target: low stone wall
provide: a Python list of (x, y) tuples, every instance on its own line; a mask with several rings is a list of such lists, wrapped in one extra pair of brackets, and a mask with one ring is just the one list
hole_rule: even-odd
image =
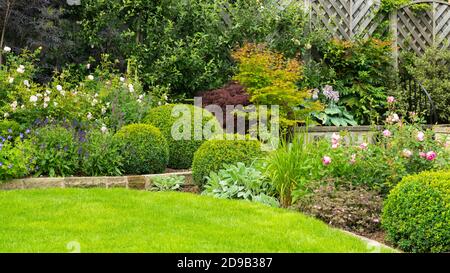
[[(364, 142), (373, 143), (373, 137), (376, 131), (380, 131), (384, 128), (381, 126), (353, 126), (345, 127), (325, 126), (309, 127), (308, 130), (308, 134), (310, 138), (314, 139), (327, 138), (331, 138), (332, 133), (346, 132), (348, 133), (345, 139), (348, 142), (356, 143), (360, 143)], [(436, 134), (436, 138), (440, 140), (450, 140), (450, 125), (444, 125), (428, 126), (427, 124), (426, 128), (432, 128)], [(304, 128), (298, 128), (298, 130), (304, 130)]]
[(5, 182), (0, 182), (0, 190), (34, 189), (51, 188), (122, 188), (142, 190), (149, 190), (152, 185), (152, 179), (156, 177), (177, 175), (185, 177), (185, 184), (183, 187), (183, 191), (195, 191), (196, 186), (193, 183), (191, 172), (177, 172), (173, 173), (161, 174), (132, 176), (110, 177), (72, 177), (50, 178), (31, 178), (17, 179)]

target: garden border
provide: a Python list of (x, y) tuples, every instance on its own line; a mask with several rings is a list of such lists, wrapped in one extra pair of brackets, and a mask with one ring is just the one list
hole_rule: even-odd
[(105, 176), (99, 177), (60, 177), (52, 178), (48, 177), (16, 179), (2, 182), (0, 182), (0, 190), (38, 189), (51, 188), (103, 188), (107, 189), (112, 188), (121, 188), (141, 190), (149, 190), (152, 185), (152, 179), (156, 177), (173, 176), (173, 175), (184, 176), (185, 180), (185, 184), (181, 187), (185, 191), (190, 191), (195, 190), (196, 187), (193, 183), (192, 176), (192, 172), (188, 171), (178, 172), (160, 174), (142, 175), (125, 176), (109, 177)]

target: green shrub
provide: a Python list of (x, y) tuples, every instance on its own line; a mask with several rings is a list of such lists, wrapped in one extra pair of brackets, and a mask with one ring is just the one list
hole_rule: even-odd
[(24, 177), (29, 174), (34, 167), (34, 163), (33, 156), (34, 152), (32, 143), (29, 139), (23, 140), (18, 138), (14, 141), (4, 140), (4, 141), (0, 139), (0, 181), (5, 180)]
[(246, 164), (252, 163), (256, 158), (260, 157), (263, 153), (261, 149), (261, 142), (254, 140), (209, 140), (202, 144), (199, 149), (195, 152), (192, 166), (193, 178), (195, 183), (200, 186), (203, 186), (205, 182), (205, 177), (209, 175), (212, 172), (216, 172), (222, 168), (224, 164), (235, 164), (239, 162)]
[[(202, 127), (209, 123), (215, 128), (215, 133), (221, 132), (222, 129), (219, 123), (211, 113), (203, 109), (190, 105), (179, 104), (179, 105), (170, 104), (151, 109), (145, 119), (145, 122), (151, 124), (160, 129), (167, 140), (169, 145), (169, 167), (177, 169), (190, 168), (192, 164), (193, 157), (196, 150), (201, 146), (204, 141), (202, 133)], [(178, 127), (180, 135), (172, 135), (172, 127), (179, 121), (184, 119), (187, 121), (186, 126)], [(202, 114), (202, 126), (196, 126), (194, 120), (194, 111)], [(201, 140), (195, 140), (195, 139), (196, 132), (200, 132)], [(186, 137), (182, 136), (184, 130), (189, 133)], [(182, 137), (182, 140), (176, 137)]]
[(17, 122), (8, 120), (1, 120), (0, 123), (0, 137), (8, 138), (9, 135), (10, 137), (10, 139), (14, 139), (18, 136), (19, 136), (21, 130), (21, 126)]
[(417, 175), (405, 177), (391, 192), (384, 206), (382, 217), (382, 224), (388, 235), (388, 239), (394, 243), (400, 248), (405, 251), (412, 252), (450, 252), (450, 172), (440, 172), (424, 172)]
[(79, 169), (79, 146), (74, 134), (73, 130), (58, 126), (49, 126), (38, 129), (35, 133), (36, 137), (36, 175), (47, 175), (51, 177), (60, 176), (66, 176), (75, 175)]
[(107, 132), (103, 133), (99, 130), (94, 130), (87, 133), (86, 142), (82, 145), (83, 153), (81, 160), (81, 170), (83, 175), (94, 176), (117, 176), (122, 174), (122, 158), (119, 145), (113, 141), (113, 135)]
[(114, 139), (120, 147), (121, 154), (124, 160), (123, 162), (125, 174), (143, 174), (160, 173), (164, 171), (167, 165), (169, 157), (169, 152), (167, 142), (160, 130), (151, 125), (141, 124), (134, 124), (123, 127), (115, 134)]

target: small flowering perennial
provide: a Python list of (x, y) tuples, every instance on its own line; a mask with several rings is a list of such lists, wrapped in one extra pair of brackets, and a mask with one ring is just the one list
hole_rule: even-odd
[(7, 53), (11, 52), (11, 48), (7, 46), (5, 46), (3, 50), (6, 54)]
[(417, 139), (419, 142), (423, 142), (425, 138), (425, 136), (424, 132), (420, 131), (420, 133), (419, 131), (417, 135)]
[(326, 85), (323, 89), (323, 94), (325, 97), (331, 101), (336, 102), (338, 102), (340, 98), (339, 92), (338, 91), (334, 91), (332, 86), (328, 85)]
[(362, 150), (366, 150), (368, 148), (368, 144), (366, 143), (361, 143), (359, 146), (360, 149)]
[(386, 137), (391, 137), (392, 135), (391, 131), (387, 129), (383, 131), (383, 136)]
[(25, 67), (23, 65), (19, 65), (19, 66), (16, 71), (20, 74), (26, 73), (25, 72)]
[(327, 166), (331, 164), (332, 160), (331, 157), (327, 156), (324, 156), (322, 160), (323, 165)]
[(387, 101), (390, 105), (391, 104), (395, 103), (396, 99), (394, 98), (396, 97), (390, 96), (388, 98), (387, 96)]

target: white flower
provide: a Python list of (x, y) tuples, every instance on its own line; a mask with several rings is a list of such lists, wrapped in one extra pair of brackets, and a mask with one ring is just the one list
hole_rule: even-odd
[(92, 115), (90, 112), (88, 112), (87, 117), (88, 120), (91, 120), (93, 116)]
[(161, 97), (166, 101), (168, 100), (168, 98), (167, 94), (165, 94)]
[(57, 90), (61, 92), (62, 90), (63, 92), (63, 87), (61, 85), (57, 85), (56, 88)]
[(45, 102), (44, 101), (43, 107), (46, 108), (48, 107), (48, 104)]
[(56, 107), (59, 105), (57, 104), (59, 103), (55, 102), (52, 104)]
[(4, 118), (8, 118), (9, 117), (9, 113), (5, 112), (4, 114)]
[(138, 98), (141, 100), (145, 99), (144, 98), (144, 95), (142, 93), (141, 96), (140, 94)]
[[(65, 96), (65, 91), (63, 90), (61, 90), (60, 93), (62, 96)], [(76, 95), (76, 93), (73, 94)]]
[(44, 102), (50, 102), (50, 97), (46, 96), (44, 98)]
[(18, 104), (17, 101), (15, 101), (9, 105), (11, 106), (13, 113), (16, 109)]
[(98, 103), (97, 99), (93, 99), (91, 105), (94, 106)]
[(27, 86), (29, 89), (30, 85), (30, 84), (28, 80), (24, 80), (23, 82), (25, 86)]
[(20, 74), (23, 74), (25, 71), (25, 67), (22, 65), (20, 65), (17, 69), (16, 71)]
[(42, 94), (39, 93), (35, 95), (38, 97), (42, 97)]
[(91, 65), (91, 64), (88, 63), (86, 66), (87, 69), (90, 69)]
[(88, 78), (88, 79), (92, 81), (93, 79), (94, 81), (94, 76), (93, 75), (89, 75)]
[(134, 86), (131, 84), (129, 84), (128, 87), (130, 93), (133, 93), (134, 91)]
[(101, 113), (104, 114), (106, 113), (107, 109), (106, 107), (102, 107), (101, 109)]
[(104, 124), (103, 124), (101, 128), (101, 132), (103, 133), (107, 133), (108, 129)]
[(125, 78), (123, 77), (121, 77), (119, 78), (121, 82), (124, 82), (125, 80)]
[(137, 99), (138, 104), (139, 103), (142, 103), (142, 100), (141, 99)]
[(37, 102), (38, 98), (37, 96), (33, 95), (31, 96), (30, 97), (30, 102), (34, 102), (32, 103)]
[(12, 77), (10, 77), (8, 82), (11, 84), (14, 82), (14, 78)]
[(5, 46), (3, 50), (5, 53), (9, 53), (11, 50), (11, 48), (7, 46)]
[(49, 94), (50, 96), (51, 92), (50, 90), (46, 90), (45, 92), (48, 96)]
[(96, 98), (100, 95), (97, 93), (95, 93), (94, 96)]
[(21, 109), (24, 109), (25, 107), (25, 105), (23, 103), (21, 106)]

